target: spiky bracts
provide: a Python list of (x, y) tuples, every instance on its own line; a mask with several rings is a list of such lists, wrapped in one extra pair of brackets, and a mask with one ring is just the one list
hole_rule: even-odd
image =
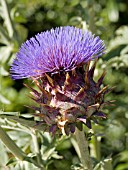
[(71, 132), (74, 133), (77, 126), (80, 130), (82, 128), (82, 124), (85, 124), (89, 128), (91, 128), (91, 119), (97, 124), (97, 117), (106, 118), (106, 116), (101, 110), (104, 105), (108, 105), (112, 102), (104, 102), (104, 95), (110, 91), (107, 86), (100, 88), (105, 75), (105, 71), (96, 83), (93, 78), (96, 62), (94, 64), (90, 69), (89, 66), (90, 61), (86, 65), (86, 69), (85, 71), (84, 66), (80, 68), (77, 68), (69, 72), (65, 72), (60, 74), (52, 75), (52, 76), (47, 74), (42, 78), (38, 80), (33, 78), (33, 80), (41, 92), (37, 91), (26, 85), (26, 86), (32, 90), (31, 94), (33, 95), (32, 99), (37, 102), (41, 106), (38, 108), (31, 107), (40, 112), (35, 115), (40, 117), (42, 124), (46, 123), (47, 128), (45, 128), (54, 134), (56, 131), (61, 130), (62, 133), (66, 133), (67, 135)]
[[(105, 118), (106, 117), (104, 113), (102, 113), (101, 108), (105, 105), (111, 102), (104, 102), (104, 95), (109, 91), (107, 87), (101, 88), (102, 81), (105, 75), (105, 71), (96, 83), (93, 78), (96, 62), (94, 64), (90, 69), (89, 65), (90, 61), (96, 59), (104, 53), (105, 47), (104, 43), (99, 37), (95, 37), (92, 33), (87, 30), (84, 31), (81, 29), (69, 26), (52, 29), (49, 31), (43, 32), (28, 40), (22, 45), (14, 61), (10, 70), (13, 79), (32, 78), (36, 85), (39, 89), (38, 91), (27, 85), (26, 86), (31, 89), (31, 98), (40, 105), (38, 107), (32, 106), (32, 108), (39, 112), (35, 115), (41, 118), (42, 125), (46, 124), (46, 129), (55, 134), (56, 131), (61, 130), (62, 133), (68, 134), (75, 131), (75, 127), (82, 128), (82, 124), (86, 124), (87, 127), (91, 128), (91, 120), (97, 123), (97, 117)], [(86, 70), (84, 69), (86, 66)]]

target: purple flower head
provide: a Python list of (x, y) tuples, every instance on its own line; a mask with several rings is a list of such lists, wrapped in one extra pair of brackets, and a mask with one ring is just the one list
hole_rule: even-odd
[(99, 37), (95, 37), (92, 33), (88, 31), (84, 31), (81, 29), (69, 26), (65, 26), (67, 27), (62, 27), (54, 29), (52, 29), (49, 31), (43, 32), (28, 40), (22, 45), (19, 51), (15, 60), (14, 61), (10, 70), (13, 79), (19, 79), (31, 77), (35, 77), (36, 78), (44, 76), (45, 73), (49, 73), (54, 74), (64, 71), (66, 72), (75, 69), (75, 68), (85, 64), (88, 61), (98, 57), (102, 55), (104, 50), (105, 50), (105, 46), (103, 42)]

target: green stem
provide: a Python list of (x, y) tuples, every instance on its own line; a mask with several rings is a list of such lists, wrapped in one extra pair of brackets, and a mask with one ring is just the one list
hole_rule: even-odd
[(25, 154), (13, 141), (1, 127), (0, 128), (0, 138), (2, 141), (10, 150), (15, 156), (21, 160), (25, 160), (23, 159), (27, 156)]
[(1, 140), (15, 156), (16, 157), (21, 160), (23, 161), (24, 160), (32, 163), (36, 166), (40, 168), (42, 168), (41, 165), (40, 165), (36, 162), (30, 157), (27, 157), (27, 156), (14, 142), (8, 135), (1, 127), (0, 125), (0, 138)]
[(96, 156), (97, 160), (100, 161), (101, 159), (101, 154), (100, 141), (101, 137), (99, 137), (95, 136), (94, 139), (95, 148)]
[(88, 148), (88, 142), (85, 136), (84, 131), (80, 131), (79, 129), (76, 129), (75, 135), (76, 137), (77, 143), (79, 147), (80, 153), (80, 158), (81, 162), (83, 165), (84, 169), (91, 170), (93, 170), (91, 161)]
[(37, 163), (40, 165), (42, 165), (42, 161), (41, 154), (39, 147), (37, 136), (37, 131), (33, 129), (32, 128), (32, 133), (31, 134), (34, 146), (34, 149), (37, 156)]

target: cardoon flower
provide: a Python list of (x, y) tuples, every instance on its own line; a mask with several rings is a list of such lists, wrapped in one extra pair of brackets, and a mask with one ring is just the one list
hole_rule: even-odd
[(34, 37), (24, 43), (17, 54), (17, 57), (14, 61), (11, 68), (11, 73), (12, 79), (32, 78), (36, 85), (39, 89), (38, 91), (27, 85), (26, 86), (31, 89), (32, 99), (38, 103), (39, 107), (32, 106), (32, 108), (39, 111), (36, 115), (40, 117), (42, 123), (46, 125), (48, 130), (54, 134), (59, 129), (64, 133), (68, 134), (75, 131), (75, 127), (82, 128), (82, 124), (84, 124), (91, 129), (91, 120), (97, 123), (97, 118), (99, 117), (106, 118), (105, 114), (101, 112), (102, 107), (109, 102), (104, 102), (104, 96), (109, 90), (105, 87), (101, 89), (101, 85), (106, 72), (104, 72), (96, 83), (93, 79), (93, 77), (96, 64), (96, 60), (93, 65), (90, 69), (89, 63), (103, 54), (105, 49), (105, 46), (103, 42), (99, 37), (95, 37), (92, 33), (88, 31), (84, 31), (78, 28), (68, 26), (54, 29), (38, 34)]

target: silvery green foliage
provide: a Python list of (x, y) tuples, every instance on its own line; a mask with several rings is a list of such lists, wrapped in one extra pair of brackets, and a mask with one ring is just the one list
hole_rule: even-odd
[[(63, 25), (71, 25), (84, 28), (84, 29), (90, 27), (96, 35), (100, 35), (101, 38), (104, 39), (109, 53), (104, 58), (105, 64), (101, 59), (95, 75), (101, 73), (101, 68), (106, 68), (107, 72), (107, 79), (105, 79), (105, 84), (112, 86), (116, 85), (116, 89), (108, 96), (108, 100), (112, 99), (116, 99), (116, 106), (110, 108), (111, 112), (107, 109), (105, 111), (111, 114), (110, 115), (107, 123), (103, 123), (93, 128), (95, 134), (96, 144), (92, 137), (91, 143), (94, 148), (92, 149), (92, 156), (96, 166), (96, 168), (103, 169), (104, 163), (104, 158), (106, 158), (110, 155), (112, 155), (113, 170), (126, 170), (128, 166), (127, 154), (127, 143), (128, 137), (127, 133), (128, 129), (127, 125), (128, 117), (128, 109), (127, 105), (128, 101), (128, 94), (127, 57), (127, 44), (128, 46), (127, 37), (127, 4), (123, 1), (118, 2), (115, 0), (108, 1), (106, 0), (102, 1), (102, 0), (97, 1), (91, 0), (83, 1), (75, 0), (70, 1), (64, 0), (59, 0), (55, 1), (51, 0), (46, 1), (38, 0), (39, 1), (31, 0), (32, 2), (19, 0), (17, 4), (16, 0), (8, 1), (8, 10), (13, 24), (18, 33), (13, 39), (12, 36), (13, 31), (9, 31), (11, 27), (5, 23), (6, 18), (4, 18), (5, 8), (2, 4), (2, 0), (0, 0), (0, 7), (1, 22), (0, 31), (0, 65), (1, 69), (0, 71), (2, 79), (0, 79), (1, 90), (0, 92), (0, 110), (9, 111), (25, 111), (21, 105), (30, 104), (29, 101), (23, 98), (28, 91), (21, 87), (19, 90), (15, 89), (11, 80), (8, 76), (8, 68), (18, 49), (22, 42), (26, 40), (27, 30), (31, 36), (40, 31)], [(53, 170), (53, 168), (59, 170), (72, 169), (71, 165), (72, 163), (77, 170), (82, 167), (79, 164), (79, 160), (74, 151), (69, 139), (65, 139), (57, 148), (59, 155), (64, 155), (64, 159), (53, 160), (47, 170)], [(15, 135), (19, 141), (21, 136), (24, 142), (24, 131), (22, 135), (19, 135), (18, 127), (22, 131), (21, 125), (13, 121), (10, 117), (17, 120), (25, 126), (26, 126), (29, 121), (29, 126), (36, 122), (30, 118), (23, 118), (22, 115), (19, 119), (15, 114), (11, 117), (11, 113), (7, 116), (5, 112), (5, 117), (0, 117), (0, 123), (5, 130), (9, 132), (11, 127), (11, 131), (16, 131)], [(2, 157), (0, 155), (0, 169), (22, 170), (23, 168), (26, 170), (32, 169), (33, 170), (38, 169), (32, 164), (26, 161), (23, 161), (24, 168), (20, 162), (14, 164), (6, 165), (9, 160), (10, 152), (1, 142), (0, 149)], [(30, 139), (30, 135), (25, 135), (25, 139)], [(28, 148), (27, 153), (32, 152)], [(15, 159), (9, 161), (14, 163)], [(103, 161), (99, 161), (99, 156)], [(43, 140), (47, 143), (48, 140)], [(25, 149), (26, 145), (24, 145), (24, 151)], [(30, 154), (32, 156), (36, 155)], [(1, 102), (5, 104), (1, 104)]]

